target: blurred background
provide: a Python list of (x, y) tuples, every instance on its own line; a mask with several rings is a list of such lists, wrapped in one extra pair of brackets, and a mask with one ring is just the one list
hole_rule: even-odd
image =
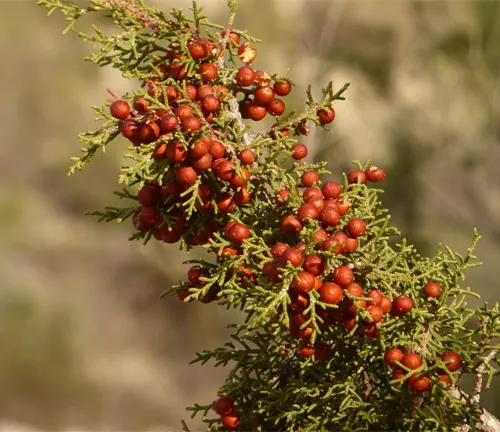
[[(124, 94), (135, 86), (110, 68), (100, 69), (81, 60), (92, 51), (74, 35), (60, 36), (66, 22), (59, 16), (45, 17), (46, 10), (36, 6), (34, 0), (13, 0), (0, 2), (0, 76), (5, 104), (1, 104), (0, 194), (0, 432), (43, 431), (179, 431), (186, 405), (211, 402), (224, 378), (224, 370), (188, 365), (197, 350), (218, 346), (226, 337), (225, 325), (232, 319), (214, 305), (182, 304), (175, 298), (157, 300), (162, 290), (186, 276), (185, 256), (175, 246), (129, 243), (130, 224), (98, 224), (83, 211), (102, 208), (112, 202), (125, 141), (115, 142), (83, 172), (68, 178), (69, 157), (79, 154), (78, 132), (97, 128), (90, 106), (104, 103), (107, 87)], [(288, 107), (304, 109), (304, 89), (310, 82), (317, 91), (331, 79), (337, 88), (350, 81), (346, 102), (335, 103), (337, 114), (332, 133), (316, 132), (304, 139), (315, 161), (326, 160), (338, 181), (342, 170), (350, 169), (352, 159), (370, 160), (387, 171), (384, 201), (404, 235), (426, 254), (432, 254), (440, 241), (464, 252), (476, 226), (482, 236), (477, 253), (484, 266), (470, 271), (467, 282), (489, 302), (498, 301), (500, 282), (497, 266), (500, 256), (500, 85), (500, 1), (404, 1), (240, 0), (236, 26), (263, 40), (255, 67), (281, 73), (291, 66), (296, 88), (288, 98)], [(200, 0), (212, 21), (223, 23), (228, 15), (222, 0)], [(484, 391), (483, 404), (495, 414), (500, 415), (499, 391)], [(157, 7), (190, 7), (188, 0), (149, 1)], [(82, 21), (78, 30), (87, 30), (90, 23), (112, 30), (108, 22), (94, 17)], [(193, 251), (189, 258), (197, 258), (201, 252)]]

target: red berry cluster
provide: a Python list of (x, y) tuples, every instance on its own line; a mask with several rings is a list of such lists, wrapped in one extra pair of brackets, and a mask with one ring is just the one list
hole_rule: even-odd
[[(301, 357), (311, 357), (314, 353), (317, 360), (328, 360), (332, 348), (323, 342), (318, 342), (315, 348), (309, 345), (313, 331), (310, 313), (304, 314), (309, 305), (312, 290), (318, 291), (320, 302), (330, 305), (338, 305), (338, 308), (319, 308), (316, 312), (323, 321), (318, 327), (327, 329), (335, 323), (341, 323), (349, 332), (358, 324), (358, 331), (368, 337), (375, 337), (378, 333), (377, 324), (382, 322), (383, 316), (390, 312), (395, 316), (402, 316), (413, 308), (413, 302), (410, 297), (404, 295), (391, 299), (376, 290), (367, 291), (356, 281), (353, 266), (341, 265), (332, 272), (327, 272), (326, 252), (336, 255), (349, 254), (356, 251), (359, 246), (359, 238), (367, 234), (367, 225), (362, 219), (354, 217), (348, 218), (352, 204), (342, 195), (343, 189), (339, 182), (327, 181), (319, 188), (320, 177), (316, 171), (308, 170), (301, 175), (302, 193), (296, 190), (295, 195), (302, 203), (294, 213), (287, 213), (281, 219), (281, 229), (298, 240), (303, 229), (314, 221), (318, 222), (312, 238), (313, 244), (311, 248), (302, 240), (292, 246), (279, 241), (271, 248), (270, 252), (274, 260), (263, 264), (263, 273), (274, 282), (280, 282), (282, 273), (287, 266), (301, 269), (292, 280), (289, 289), (289, 295), (292, 300), (288, 308), (291, 335), (302, 339), (305, 344), (300, 351)], [(382, 180), (385, 176), (384, 170), (371, 167), (365, 171), (353, 170), (348, 177), (350, 183), (365, 183), (368, 178), (372, 181)], [(278, 192), (275, 200), (277, 205), (283, 207), (289, 203), (292, 192), (287, 189)], [(345, 215), (348, 219), (342, 224), (341, 220)], [(358, 313), (363, 309), (366, 313)]]
[[(178, 297), (183, 301), (191, 294), (193, 288), (201, 289), (207, 284), (201, 278), (211, 277), (206, 271), (198, 266), (193, 266), (188, 270), (187, 277), (189, 282), (189, 286), (185, 286), (184, 289), (178, 292)], [(237, 247), (241, 245), (243, 241), (249, 238), (251, 233), (250, 229), (244, 224), (231, 221), (226, 224), (224, 228), (224, 235), (227, 240), (232, 242)], [(236, 271), (243, 284), (248, 280), (255, 282), (255, 276), (250, 268), (239, 265)], [(198, 299), (204, 303), (209, 303), (217, 299), (217, 296), (220, 291), (220, 287), (213, 283), (206, 294)], [(241, 253), (241, 249), (230, 247), (223, 247), (220, 258), (225, 259), (237, 255)]]
[[(167, 176), (167, 181), (161, 186), (157, 184), (147, 184), (138, 191), (138, 200), (141, 207), (136, 210), (132, 218), (134, 228), (143, 232), (152, 230), (154, 239), (168, 243), (175, 243), (180, 240), (181, 236), (189, 231), (189, 227), (183, 204), (192, 197), (192, 194), (181, 196), (188, 188), (171, 176)], [(213, 214), (208, 212), (212, 209), (211, 199), (214, 195), (213, 188), (207, 183), (201, 183), (196, 190), (202, 201), (195, 204), (197, 210), (208, 214), (204, 226), (195, 227), (186, 239), (191, 246), (205, 244), (219, 228)], [(177, 170), (177, 174), (185, 173), (181, 168)]]
[[(401, 365), (411, 372), (412, 371), (421, 368), (423, 363), (420, 355), (410, 350), (405, 354), (400, 348), (395, 347), (387, 350), (384, 355), (384, 362), (393, 369), (392, 376), (392, 380), (399, 380), (406, 376), (409, 372), (402, 368)], [(411, 374), (408, 379), (404, 381), (405, 386), (407, 384), (412, 391), (417, 392), (424, 392), (428, 390), (432, 387), (433, 381), (441, 381), (448, 385), (452, 384), (449, 374), (439, 369), (433, 374), (424, 371)], [(451, 372), (457, 371), (462, 365), (462, 359), (460, 355), (453, 351), (447, 351), (441, 355), (441, 359), (446, 365), (447, 369)]]
[[(274, 96), (284, 96), (290, 93), (292, 86), (287, 79), (277, 80), (271, 88), (271, 76), (265, 71), (255, 71), (248, 65), (256, 57), (256, 50), (245, 43), (238, 48), (238, 56), (246, 65), (239, 69), (231, 85), (222, 86), (217, 67), (217, 60), (224, 52), (217, 42), (207, 39), (193, 39), (187, 45), (187, 49), (170, 46), (162, 63), (155, 68), (156, 78), (146, 80), (149, 95), (166, 105), (168, 109), (159, 109), (143, 96), (135, 97), (131, 107), (129, 102), (121, 99), (115, 100), (110, 107), (111, 115), (120, 121), (120, 132), (136, 146), (155, 143), (151, 156), (161, 167), (164, 160), (168, 163), (168, 169), (159, 182), (146, 184), (139, 192), (138, 199), (141, 206), (133, 216), (134, 227), (140, 231), (152, 231), (154, 238), (169, 243), (175, 243), (189, 230), (186, 222), (189, 218), (185, 211), (186, 203), (196, 194), (196, 210), (204, 214), (203, 222), (188, 236), (187, 241), (191, 246), (206, 244), (218, 227), (220, 220), (216, 215), (231, 213), (236, 206), (248, 204), (252, 198), (248, 185), (251, 175), (249, 170), (257, 157), (252, 149), (244, 149), (237, 153), (232, 145), (228, 146), (224, 142), (227, 137), (213, 121), (222, 113), (229, 110), (228, 94), (235, 95), (243, 92), (244, 98), (240, 104), (242, 118), (246, 118), (247, 112), (268, 112), (278, 117), (284, 110), (284, 103)], [(294, 159), (301, 159), (307, 155), (307, 149), (302, 143), (294, 146)], [(229, 48), (240, 45), (240, 36), (232, 31), (228, 36)], [(332, 108), (328, 117), (322, 109), (317, 111), (324, 124), (334, 119), (334, 112)], [(190, 57), (195, 63), (195, 73), (189, 74), (185, 61)], [(195, 184), (199, 184), (196, 191), (188, 192)], [(253, 114), (249, 117), (256, 120), (258, 116)], [(288, 131), (281, 132), (288, 135)]]
[(227, 397), (222, 397), (214, 402), (213, 407), (214, 411), (221, 416), (221, 423), (223, 427), (227, 430), (234, 430), (238, 429), (240, 422), (240, 416), (239, 412), (234, 410), (234, 404), (233, 400)]

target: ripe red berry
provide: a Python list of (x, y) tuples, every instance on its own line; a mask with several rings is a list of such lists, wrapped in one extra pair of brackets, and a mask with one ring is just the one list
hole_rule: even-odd
[(353, 218), (348, 222), (347, 226), (347, 230), (350, 236), (358, 238), (357, 237), (361, 236), (365, 233), (366, 229), (366, 223), (361, 219), (357, 218)]
[(439, 373), (438, 376), (439, 380), (444, 383), (448, 385), (452, 385), (452, 381), (448, 374), (444, 373)]
[(334, 274), (333, 272), (333, 277), (336, 283), (343, 288), (347, 288), (353, 281), (354, 279), (354, 275), (352, 270), (349, 266), (345, 265), (341, 265), (335, 269)]
[(271, 252), (272, 256), (276, 259), (279, 259), (288, 248), (289, 247), (285, 244), (280, 242), (278, 242), (271, 248)]
[(210, 95), (214, 95), (215, 92), (213, 88), (210, 84), (204, 84), (199, 87), (198, 88), (196, 92), (196, 99), (199, 101), (203, 101), (206, 97)]
[(160, 198), (160, 194), (158, 188), (152, 185), (145, 185), (138, 193), (138, 200), (141, 205), (145, 207), (150, 207), (155, 206), (159, 202)]
[(218, 210), (222, 213), (225, 214), (229, 213), (234, 209), (235, 205), (233, 198), (233, 197), (230, 193), (224, 192), (217, 197), (216, 202)]
[(159, 125), (161, 132), (161, 133), (166, 134), (172, 132), (176, 129), (179, 124), (179, 120), (178, 120), (177, 116), (169, 114), (163, 117), (159, 120)]
[(187, 103), (183, 103), (175, 108), (175, 115), (181, 120), (186, 117), (189, 117), (194, 115), (194, 111), (192, 107), (188, 104)]
[(387, 350), (386, 349), (384, 356), (384, 362), (389, 366), (393, 368), (397, 368), (398, 367), (395, 363), (395, 361), (401, 362), (401, 359), (402, 361), (404, 355), (402, 350), (398, 348), (391, 348)]
[(328, 181), (323, 184), (322, 188), (322, 192), (325, 198), (328, 198), (333, 199), (338, 198), (342, 191), (342, 186), (338, 183), (334, 181)]
[(328, 251), (330, 250), (336, 255), (340, 254), (345, 252), (348, 238), (346, 234), (342, 232), (336, 232), (330, 236), (323, 242), (322, 246), (323, 250)]
[(314, 355), (315, 355), (316, 360), (321, 361), (326, 361), (330, 359), (332, 354), (332, 346), (326, 343), (322, 342), (316, 346)]
[(408, 379), (408, 383), (410, 388), (412, 391), (421, 393), (426, 391), (429, 390), (432, 385), (431, 381), (428, 376), (423, 375), (419, 374), (414, 374)]
[(230, 181), (231, 186), (236, 187), (241, 187), (247, 184), (249, 180), (250, 176), (249, 172), (245, 167), (241, 166), (239, 171), (236, 171)]
[(241, 205), (246, 204), (250, 201), (251, 197), (251, 195), (246, 188), (246, 187), (242, 186), (234, 195), (234, 200), (236, 204)]
[(234, 176), (235, 171), (234, 166), (235, 168), (235, 163), (231, 161), (225, 159), (221, 159), (220, 162), (215, 161), (215, 163), (211, 166), (218, 178), (224, 181), (228, 182), (232, 180)]
[(167, 159), (172, 162), (183, 162), (187, 157), (187, 152), (183, 146), (182, 143), (178, 142), (170, 142), (167, 144), (166, 155)]
[(316, 187), (312, 186), (310, 186), (305, 189), (302, 195), (304, 202), (308, 202), (313, 198), (323, 198), (323, 195), (320, 189)]
[(275, 201), (278, 206), (282, 206), (287, 202), (290, 195), (290, 191), (287, 189), (285, 189), (280, 191), (276, 194)]
[(138, 133), (138, 137), (141, 142), (146, 144), (151, 143), (155, 141), (159, 138), (160, 132), (159, 126), (155, 123), (145, 123), (140, 126)]
[(334, 120), (335, 116), (335, 112), (333, 108), (332, 107), (328, 107), (325, 111), (325, 109), (321, 109), (317, 111), (317, 113), (320, 123), (324, 125), (330, 123)]
[(320, 213), (318, 209), (312, 204), (308, 203), (304, 203), (299, 207), (298, 212), (298, 218), (302, 223), (306, 223), (310, 220), (313, 220), (318, 218)]
[(274, 91), (271, 87), (267, 86), (263, 86), (258, 88), (254, 91), (254, 100), (258, 103), (264, 105), (266, 105), (270, 103), (275, 97), (275, 93)]
[(345, 215), (349, 210), (351, 206), (351, 204), (350, 200), (346, 197), (340, 197), (337, 204), (339, 212), (341, 215)]
[(219, 108), (220, 103), (219, 102), (218, 98), (212, 95), (207, 95), (203, 100), (201, 104), (201, 107), (204, 113), (211, 113), (216, 112)]
[(312, 254), (305, 257), (303, 265), (303, 270), (307, 271), (315, 276), (318, 276), (324, 273), (326, 265), (326, 263), (322, 256), (317, 254)]
[(134, 100), (133, 105), (134, 109), (142, 113), (144, 113), (148, 111), (148, 107), (152, 104), (142, 96), (138, 96), (134, 98)]
[(223, 258), (228, 258), (232, 256), (236, 256), (238, 252), (236, 249), (229, 247), (224, 247), (220, 253), (220, 256)]
[(197, 171), (206, 171), (210, 169), (212, 165), (212, 160), (213, 160), (212, 156), (208, 153), (207, 153), (200, 158), (199, 158), (191, 162), (191, 166)]
[(246, 165), (248, 165), (252, 164), (255, 160), (255, 153), (251, 150), (249, 149), (245, 149), (239, 153), (239, 158), (242, 163)]
[(366, 310), (370, 315), (370, 319), (367, 321), (375, 324), (381, 321), (383, 317), (383, 310), (378, 306), (374, 304), (367, 306)]
[(224, 227), (224, 236), (227, 238), (229, 231), (229, 230), (237, 224), (237, 222), (233, 221), (229, 221)]
[(247, 107), (247, 111), (249, 118), (255, 121), (259, 121), (263, 119), (266, 115), (267, 114), (267, 110), (265, 105), (258, 104), (257, 102), (251, 102)]
[(206, 154), (207, 154), (209, 147), (209, 143), (206, 139), (202, 138), (199, 138), (189, 151), (189, 156), (195, 159), (198, 159), (202, 157)]
[(192, 101), (196, 100), (197, 93), (197, 89), (194, 85), (190, 84), (187, 84), (186, 87), (186, 93), (189, 99)]
[(163, 204), (165, 204), (168, 199), (169, 201), (167, 202), (171, 203), (177, 199), (175, 197), (180, 195), (183, 191), (183, 189), (181, 185), (176, 182), (170, 181), (172, 182), (167, 182), (162, 186), (160, 190), (161, 202)]
[(346, 330), (350, 331), (354, 329), (357, 324), (357, 322), (356, 318), (347, 318), (343, 321), (343, 325)]
[(285, 129), (279, 130), (277, 129), (278, 125), (276, 124), (275, 123), (272, 127), (272, 131), (270, 132), (270, 136), (274, 139), (278, 139), (278, 134), (281, 134), (284, 138), (289, 137), (289, 131)]
[(128, 118), (130, 114), (130, 105), (127, 101), (123, 100), (118, 100), (114, 102), (113, 102), (110, 107), (110, 112), (113, 117), (118, 119), (120, 120), (124, 120)]
[(300, 357), (304, 358), (308, 358), (313, 356), (315, 352), (315, 348), (309, 345), (306, 345), (302, 347), (299, 353)]
[(236, 223), (227, 230), (226, 239), (233, 242), (237, 244), (241, 244), (245, 240), (250, 237), (250, 232), (249, 228), (245, 225), (241, 223)]
[(272, 101), (268, 103), (267, 107), (267, 111), (270, 115), (275, 116), (280, 116), (285, 110), (285, 105), (283, 101), (279, 99), (273, 99)]
[(389, 313), (390, 312), (392, 308), (392, 304), (391, 300), (387, 297), (386, 296), (382, 296), (382, 299), (380, 305), (379, 305), (385, 314)]
[(229, 414), (221, 417), (221, 423), (224, 428), (228, 430), (234, 430), (238, 429), (240, 422), (240, 415), (238, 412), (234, 411)]
[(198, 186), (198, 194), (202, 201), (202, 204), (197, 199), (195, 206), (200, 211), (206, 211), (214, 207), (211, 202), (214, 192), (210, 186), (203, 183)]
[(227, 87), (223, 86), (217, 86), (215, 90), (215, 95), (218, 97), (219, 101), (222, 101), (226, 99), (227, 95), (229, 95), (231, 92)]
[(199, 118), (195, 116), (190, 116), (183, 118), (181, 121), (181, 128), (183, 132), (195, 132), (201, 129), (201, 122)]
[(298, 273), (296, 277), (292, 281), (292, 286), (297, 292), (302, 293), (306, 293), (310, 291), (314, 288), (315, 282), (314, 276), (308, 272), (304, 271)]
[(141, 212), (140, 216), (140, 220), (145, 226), (152, 227), (154, 226), (159, 217), (159, 213), (157, 209), (153, 207), (144, 207)]
[(303, 252), (304, 251), (307, 249), (307, 246), (305, 242), (301, 241), (294, 245), (294, 249), (295, 248)]
[(462, 360), (459, 354), (453, 351), (448, 351), (450, 352), (446, 352), (441, 355), (441, 360), (446, 363), (450, 362), (447, 366), (448, 370), (453, 371), (455, 371), (460, 368), (462, 364)]
[(213, 408), (216, 413), (222, 416), (230, 414), (233, 410), (234, 405), (233, 400), (227, 397), (222, 397), (220, 398), (214, 402)]
[(183, 118), (193, 116), (194, 114), (194, 110), (189, 104), (185, 103), (180, 105), (175, 108), (175, 114), (178, 118), (182, 120)]
[(176, 180), (181, 184), (187, 187), (191, 186), (195, 183), (198, 176), (195, 170), (190, 166), (181, 166), (183, 167), (178, 167), (176, 170)]
[(244, 87), (252, 85), (255, 79), (256, 75), (254, 70), (249, 66), (242, 66), (238, 71), (235, 78), (237, 83), (241, 86)]
[(274, 92), (278, 95), (284, 97), (282, 96), (287, 96), (290, 92), (292, 88), (292, 86), (289, 80), (283, 79), (285, 80), (283, 80), (279, 82), (275, 82), (273, 86)]
[(311, 204), (316, 207), (320, 214), (324, 209), (324, 201), (322, 198), (315, 196), (307, 200), (307, 203)]
[[(392, 376), (392, 380), (398, 380), (402, 378), (406, 375), (406, 371), (400, 368), (398, 368), (394, 370)], [(400, 384), (399, 382), (398, 384)]]
[(357, 282), (352, 282), (346, 287), (347, 292), (356, 297), (360, 297), (363, 296), (363, 289), (360, 284), (356, 283)]
[(188, 43), (188, 49), (191, 55), (194, 60), (199, 60), (204, 58), (207, 57), (207, 50), (205, 44), (199, 41), (195, 40)]
[(120, 131), (124, 137), (128, 138), (129, 139), (135, 137), (138, 133), (139, 129), (139, 125), (138, 124), (135, 120), (129, 119), (124, 121), (123, 121), (120, 126)]
[(308, 136), (310, 131), (309, 130), (307, 126), (307, 120), (305, 119), (301, 121), (300, 122), (297, 127), (297, 132), (302, 135)]
[(351, 184), (358, 184), (356, 183), (362, 184), (366, 184), (367, 178), (367, 177), (364, 171), (357, 169), (355, 169), (350, 172), (348, 176), (348, 182)]
[(422, 362), (420, 355), (416, 353), (410, 353), (403, 355), (403, 358), (401, 359), (401, 363), (406, 367), (409, 369), (413, 370), (418, 368), (421, 366)]
[(375, 182), (376, 182), (380, 181), (384, 179), (386, 174), (383, 170), (375, 166), (370, 166), (366, 171), (365, 170), (368, 181)]
[(218, 71), (216, 66), (212, 63), (210, 63), (206, 62), (201, 64), (199, 69), (199, 73), (200, 73), (202, 77), (202, 81), (205, 83), (210, 82), (216, 79), (218, 74)]
[(301, 177), (301, 181), (303, 185), (307, 187), (312, 186), (315, 184), (319, 183), (320, 179), (319, 175), (316, 171), (310, 170), (304, 172)]
[(191, 284), (196, 285), (200, 285), (198, 284), (202, 283), (204, 282), (200, 280), (200, 277), (206, 277), (205, 273), (201, 270), (199, 266), (193, 266), (188, 270), (187, 274), (188, 280)]
[[(179, 94), (177, 90), (174, 86), (171, 85), (166, 88), (166, 92), (168, 101), (171, 105), (172, 104), (179, 98)], [(163, 97), (161, 89), (159, 89), (160, 93), (161, 96), (157, 96), (157, 98), (163, 100)]]
[(358, 248), (359, 244), (359, 242), (357, 238), (350, 238), (350, 237), (346, 240), (346, 244), (344, 249), (344, 253), (351, 253), (355, 252)]
[(361, 329), (365, 337), (375, 338), (379, 336), (379, 332), (376, 324), (372, 323), (373, 324), (368, 324), (363, 327)]
[(209, 153), (216, 159), (222, 158), (225, 153), (226, 150), (224, 146), (220, 141), (216, 140), (211, 140), (209, 143)]
[(292, 158), (296, 160), (300, 160), (305, 158), (307, 156), (308, 152), (306, 145), (302, 144), (297, 144), (292, 147)]
[(382, 302), (383, 297), (381, 293), (377, 290), (372, 290), (367, 293), (366, 297), (369, 297), (373, 299), (373, 300), (374, 301), (369, 304), (374, 304), (378, 306), (380, 306)]
[(134, 228), (139, 231), (143, 232), (147, 231), (151, 228), (150, 227), (145, 225), (141, 220), (140, 215), (142, 210), (137, 210), (132, 216), (132, 223)]
[(303, 260), (303, 256), (302, 252), (295, 248), (287, 248), (283, 253), (281, 257), (281, 261), (286, 264), (288, 262), (290, 262), (293, 267), (297, 267), (300, 266)]
[(230, 40), (231, 43), (231, 40), (234, 44), (238, 46), (240, 43), (240, 36), (238, 34), (234, 32), (230, 32), (228, 36)]
[(340, 222), (341, 215), (338, 211), (331, 207), (327, 207), (325, 206), (323, 210), (320, 214), (320, 219), (324, 226), (331, 227), (338, 225)]
[(411, 311), (414, 305), (413, 300), (409, 297), (405, 295), (403, 295), (398, 297), (393, 300), (392, 305), (391, 313), (396, 316), (400, 316), (405, 314)]
[(439, 284), (436, 282), (428, 282), (424, 287), (424, 293), (425, 297), (430, 298), (435, 298), (439, 297), (441, 293), (441, 289)]
[(170, 73), (173, 78), (177, 80), (181, 80), (186, 76), (187, 72), (186, 68), (184, 64), (179, 62), (174, 62), (170, 67)]
[(297, 234), (301, 231), (302, 227), (301, 223), (300, 222), (295, 216), (291, 215), (286, 215), (281, 219), (281, 223), (280, 225), (283, 231), (293, 234)]
[(320, 301), (329, 304), (339, 304), (342, 300), (344, 295), (343, 294), (342, 288), (338, 285), (334, 283), (326, 282), (328, 283), (324, 283), (318, 291), (320, 295)]

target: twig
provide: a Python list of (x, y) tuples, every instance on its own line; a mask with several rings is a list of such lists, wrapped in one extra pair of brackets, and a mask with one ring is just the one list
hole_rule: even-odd
[[(480, 412), (480, 423), (473, 426), (478, 430), (485, 432), (500, 432), (500, 421), (486, 410), (478, 406), (477, 408)], [(450, 390), (450, 395), (456, 399), (461, 400), (471, 400), (471, 397), (465, 393), (455, 386)], [(468, 432), (473, 428), (468, 424), (464, 424), (459, 430), (459, 432)]]
[(476, 386), (475, 384), (474, 392), (472, 398), (473, 402), (478, 403), (479, 403), (480, 399), (480, 394), (482, 387), (483, 380), (483, 376), (482, 372), (483, 372), (486, 366), (492, 359), (496, 354), (496, 350), (492, 350), (489, 355), (485, 357), (483, 361), (478, 368), (477, 371)]
[(153, 20), (143, 9), (139, 7), (135, 4), (135, 0), (102, 0), (103, 6), (110, 7), (115, 6), (122, 9), (122, 11), (128, 14), (143, 23), (145, 27), (149, 27), (154, 32), (157, 28), (157, 24)]

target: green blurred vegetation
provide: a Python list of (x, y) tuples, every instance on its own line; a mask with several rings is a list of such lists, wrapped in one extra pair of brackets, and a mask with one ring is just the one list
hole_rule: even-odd
[[(0, 160), (0, 430), (15, 431), (1, 422), (16, 422), (51, 431), (78, 427), (90, 430), (178, 430), (184, 405), (213, 399), (224, 374), (222, 370), (188, 365), (195, 351), (221, 344), (227, 333), (223, 326), (235, 317), (210, 305), (182, 305), (174, 298), (160, 301), (156, 298), (163, 288), (185, 276), (184, 256), (173, 246), (128, 244), (129, 225), (100, 225), (82, 214), (86, 210), (100, 208), (112, 202), (124, 140), (116, 142), (85, 171), (66, 178), (69, 157), (78, 153), (77, 132), (94, 127), (90, 105), (104, 103), (107, 87), (121, 93), (134, 89), (118, 73), (81, 61), (91, 50), (73, 35), (59, 36), (65, 22), (55, 15), (49, 19), (34, 1), (1, 3), (0, 49), (4, 60), (0, 70), (4, 103), (0, 106), (3, 137)], [(290, 108), (303, 109), (305, 86), (310, 83), (317, 89), (331, 78), (336, 86), (351, 82), (346, 101), (336, 106), (337, 116), (332, 132), (314, 131), (305, 140), (313, 160), (328, 160), (335, 179), (340, 179), (340, 170), (349, 170), (351, 159), (370, 160), (387, 170), (384, 200), (405, 236), (429, 254), (441, 241), (461, 251), (467, 247), (475, 225), (483, 236), (477, 252), (485, 266), (471, 271), (467, 283), (480, 292), (484, 300), (498, 301), (500, 277), (495, 267), (500, 257), (500, 171), (496, 168), (500, 153), (500, 2), (324, 1), (242, 0), (236, 25), (263, 39), (255, 67), (281, 73), (291, 66), (296, 88), (287, 101)], [(201, 1), (214, 21), (223, 22), (227, 14), (221, 1)], [(483, 403), (499, 416), (500, 399), (494, 387), (484, 393)], [(169, 1), (167, 7), (186, 7), (186, 1)], [(101, 19), (96, 24), (109, 29), (109, 24)]]

